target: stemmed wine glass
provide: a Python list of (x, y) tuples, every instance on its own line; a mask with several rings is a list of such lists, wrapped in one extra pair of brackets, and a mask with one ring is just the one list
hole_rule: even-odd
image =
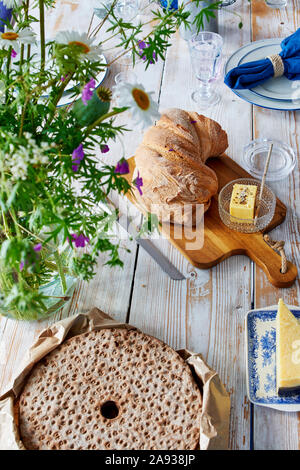
[(201, 107), (207, 107), (212, 106), (218, 103), (221, 96), (211, 89), (211, 84), (217, 80), (220, 74), (222, 59), (221, 61), (223, 40), (219, 34), (211, 32), (201, 32), (191, 37), (189, 41), (189, 48), (193, 70), (200, 83), (200, 87), (192, 93), (192, 99)]

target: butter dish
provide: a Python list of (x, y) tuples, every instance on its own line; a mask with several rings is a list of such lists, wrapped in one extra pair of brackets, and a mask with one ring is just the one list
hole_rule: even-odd
[[(252, 310), (247, 313), (245, 321), (246, 347), (246, 359), (247, 391), (249, 400), (256, 405), (273, 408), (281, 411), (296, 412), (300, 412), (300, 393), (295, 394), (288, 396), (278, 396), (276, 388), (276, 318), (278, 306), (274, 305), (266, 308)], [(288, 306), (295, 317), (300, 320), (300, 307)]]

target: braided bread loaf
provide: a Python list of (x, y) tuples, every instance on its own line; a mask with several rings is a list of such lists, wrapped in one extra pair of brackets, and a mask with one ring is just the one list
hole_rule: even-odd
[(189, 112), (179, 109), (170, 109), (163, 113), (159, 121), (146, 132), (141, 144), (136, 151), (135, 158), (136, 168), (134, 178), (138, 173), (143, 179), (142, 195), (135, 191), (138, 204), (147, 211), (157, 215), (161, 221), (169, 221), (179, 224), (195, 225), (195, 210), (197, 204), (204, 204), (204, 212), (209, 208), (211, 197), (218, 191), (218, 181), (215, 172), (205, 165), (206, 161), (209, 157), (221, 155), (228, 146), (227, 134), (217, 122), (195, 112)]

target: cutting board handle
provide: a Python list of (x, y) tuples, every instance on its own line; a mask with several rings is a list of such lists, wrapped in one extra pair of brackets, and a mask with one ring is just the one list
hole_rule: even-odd
[(292, 263), (288, 261), (287, 264), (287, 271), (284, 275), (281, 271), (281, 256), (272, 249), (265, 241), (262, 236), (256, 239), (256, 244), (255, 249), (249, 250), (248, 255), (255, 263), (261, 267), (266, 274), (269, 280), (275, 287), (282, 288), (290, 287), (294, 283), (296, 278), (298, 274), (297, 267)]

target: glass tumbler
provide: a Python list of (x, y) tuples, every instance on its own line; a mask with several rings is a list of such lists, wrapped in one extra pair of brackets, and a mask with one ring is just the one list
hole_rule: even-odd
[(189, 41), (189, 48), (193, 70), (200, 84), (199, 88), (192, 93), (192, 98), (200, 107), (205, 108), (217, 104), (220, 99), (220, 95), (213, 90), (211, 85), (219, 78), (221, 70), (223, 38), (219, 34), (212, 32), (200, 32), (192, 37)]

